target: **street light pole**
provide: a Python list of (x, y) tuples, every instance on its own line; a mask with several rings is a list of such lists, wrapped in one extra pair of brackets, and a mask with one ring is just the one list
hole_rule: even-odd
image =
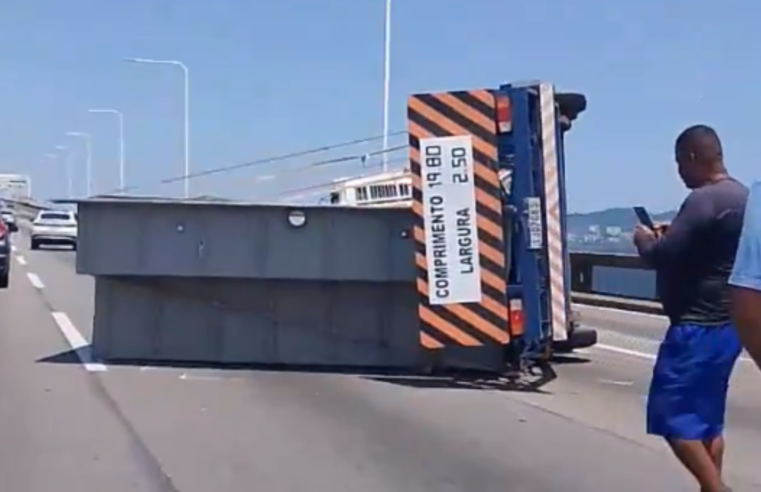
[(68, 136), (84, 139), (86, 155), (86, 197), (88, 198), (92, 196), (92, 155), (91, 134), (84, 132), (67, 132)]
[(65, 153), (65, 170), (67, 185), (67, 198), (72, 200), (73, 196), (73, 182), (71, 164), (71, 153), (67, 147), (60, 145), (56, 146), (56, 150), (60, 151)]
[[(59, 157), (59, 155), (55, 153), (45, 153), (43, 157), (56, 163)], [(31, 191), (30, 194), (31, 196)]]
[(391, 35), (391, 8), (392, 0), (386, 0), (385, 5), (385, 32), (384, 55), (384, 85), (383, 108), (383, 155), (382, 159), (383, 167), (383, 172), (388, 172), (388, 148), (389, 126), (390, 67)]
[(113, 109), (91, 109), (87, 112), (95, 114), (111, 114), (116, 116), (118, 121), (119, 141), (119, 189), (121, 193), (125, 190), (125, 148), (124, 125), (124, 116), (121, 111)]
[(189, 178), (190, 174), (190, 80), (189, 69), (183, 62), (176, 60), (162, 60), (146, 58), (125, 58), (124, 61), (141, 64), (166, 65), (176, 66), (182, 70), (184, 77), (184, 177), (183, 181), (184, 185), (184, 196), (187, 200), (190, 196)]

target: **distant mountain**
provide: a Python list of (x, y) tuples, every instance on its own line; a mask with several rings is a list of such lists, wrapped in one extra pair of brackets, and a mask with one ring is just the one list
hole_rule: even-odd
[[(567, 215), (567, 223), (570, 234), (583, 234), (588, 232), (591, 226), (610, 227), (619, 227), (626, 231), (633, 229), (638, 222), (635, 214), (631, 208), (611, 208), (605, 210), (587, 213), (572, 213)], [(670, 222), (676, 214), (676, 211), (667, 211), (669, 212), (655, 213), (651, 216), (655, 222)]]

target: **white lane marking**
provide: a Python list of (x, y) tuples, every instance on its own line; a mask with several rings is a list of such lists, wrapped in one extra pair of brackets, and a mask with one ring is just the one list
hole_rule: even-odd
[(158, 372), (176, 372), (177, 369), (172, 367), (166, 366), (141, 366), (139, 369), (140, 372), (147, 372), (151, 371)]
[(200, 376), (190, 375), (186, 373), (182, 373), (179, 377), (179, 379), (184, 380), (218, 380), (222, 378), (210, 376)]
[(32, 285), (33, 286), (38, 289), (43, 289), (44, 285), (42, 281), (38, 275), (34, 273), (28, 272), (26, 274), (29, 280)]
[(14, 252), (18, 251), (18, 249), (15, 245), (11, 245), (11, 250)]
[(650, 353), (634, 350), (628, 349), (621, 347), (610, 345), (598, 343), (592, 347), (592, 348), (616, 353), (635, 357), (648, 360), (655, 360), (656, 356)]
[(576, 303), (577, 306), (583, 309), (595, 310), (599, 311), (608, 312), (625, 316), (632, 316), (641, 317), (660, 320), (663, 321), (668, 321), (666, 316), (649, 313), (638, 312), (608, 307), (585, 305)]
[[(616, 314), (654, 319), (665, 322), (664, 329), (664, 333), (668, 323), (668, 319), (666, 316), (646, 313), (628, 311), (614, 308), (583, 305), (578, 305), (584, 309), (592, 309)], [(648, 360), (655, 360), (656, 354), (648, 352), (633, 350), (615, 345), (605, 344), (598, 343), (594, 346), (600, 349)], [(652, 343), (659, 344), (660, 340), (655, 340), (644, 337), (636, 337), (628, 335), (623, 335), (627, 338)], [(754, 363), (751, 358), (743, 353), (738, 360), (743, 363)], [(602, 328), (594, 326), (586, 326), (596, 330), (601, 333), (606, 332), (611, 333), (612, 330)], [(610, 322), (615, 324), (615, 321)]]
[[(640, 351), (612, 345), (598, 343), (590, 348), (592, 348), (634, 357), (652, 361), (656, 360), (657, 356), (656, 354)], [(753, 362), (752, 359), (747, 356), (740, 356), (738, 360), (744, 363)]]
[(182, 373), (179, 377), (180, 380), (187, 381), (233, 381), (237, 382), (244, 381), (244, 378), (236, 377), (213, 376), (211, 375), (195, 375), (186, 373)]
[(633, 381), (625, 380), (618, 380), (602, 379), (598, 379), (598, 382), (605, 384), (619, 386), (633, 386), (634, 382)]
[(77, 329), (65, 312), (51, 312), (52, 316), (70, 347), (75, 352), (83, 367), (89, 372), (102, 372), (107, 371), (107, 365), (93, 361), (90, 345)]
[(17, 254), (16, 258), (17, 262), (22, 265), (27, 265), (27, 261), (26, 260), (23, 256), (18, 256)]

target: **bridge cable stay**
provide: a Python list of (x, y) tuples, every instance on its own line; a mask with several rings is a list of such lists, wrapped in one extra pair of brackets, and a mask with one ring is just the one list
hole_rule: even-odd
[[(255, 167), (276, 162), (307, 156), (323, 152), (381, 140), (384, 135), (377, 135), (369, 137), (361, 138), (323, 146), (278, 155), (235, 164), (218, 167), (185, 175), (179, 175), (162, 179), (152, 184), (162, 185), (180, 182), (186, 179), (191, 179), (230, 172), (241, 169)], [(402, 146), (393, 147), (383, 151), (368, 153), (366, 152), (328, 159), (312, 164), (312, 167), (328, 165), (360, 159), (368, 155), (379, 155), (408, 148), (406, 144)], [(99, 195), (116, 195), (148, 186), (144, 184), (115, 189)], [(389, 133), (389, 137), (405, 135), (407, 131), (398, 131)]]
[[(254, 176), (254, 187), (258, 184), (270, 183), (274, 180), (316, 170), (321, 170), (326, 168), (362, 160), (368, 157), (380, 156), (394, 152), (398, 150), (407, 150), (407, 144), (389, 148), (389, 149), (362, 154), (356, 154), (323, 160), (299, 167), (290, 169), (286, 169), (277, 174), (272, 175)], [(279, 197), (285, 197), (299, 192), (323, 189), (339, 181), (343, 181), (360, 176), (372, 176), (372, 174), (363, 174), (357, 176), (336, 178), (330, 181), (323, 181), (306, 185), (279, 193)], [(387, 161), (387, 165), (397, 164), (401, 162), (409, 162), (406, 157), (403, 159), (394, 159)], [(365, 165), (362, 169), (367, 169), (380, 168), (382, 164), (378, 163), (370, 166)]]
[[(331, 188), (342, 183), (365, 178), (371, 178), (377, 176), (377, 172), (370, 172), (366, 173), (361, 173), (320, 182), (296, 188), (291, 188), (280, 193), (280, 197), (293, 199), (304, 198), (315, 195), (319, 193), (330, 191)], [(389, 167), (388, 172), (402, 171), (409, 163), (409, 158), (405, 155), (404, 157), (390, 160), (386, 163)], [(382, 166), (380, 165), (368, 167), (368, 169), (379, 168)]]

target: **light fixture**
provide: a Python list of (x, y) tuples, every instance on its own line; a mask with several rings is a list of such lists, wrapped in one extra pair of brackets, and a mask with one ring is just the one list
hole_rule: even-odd
[(500, 181), (502, 188), (506, 195), (510, 196), (512, 188), (513, 169), (507, 169), (503, 168), (498, 171), (498, 177)]
[(300, 210), (291, 210), (288, 215), (288, 220), (291, 226), (296, 227), (301, 227), (305, 225), (306, 221), (306, 216), (304, 212)]

